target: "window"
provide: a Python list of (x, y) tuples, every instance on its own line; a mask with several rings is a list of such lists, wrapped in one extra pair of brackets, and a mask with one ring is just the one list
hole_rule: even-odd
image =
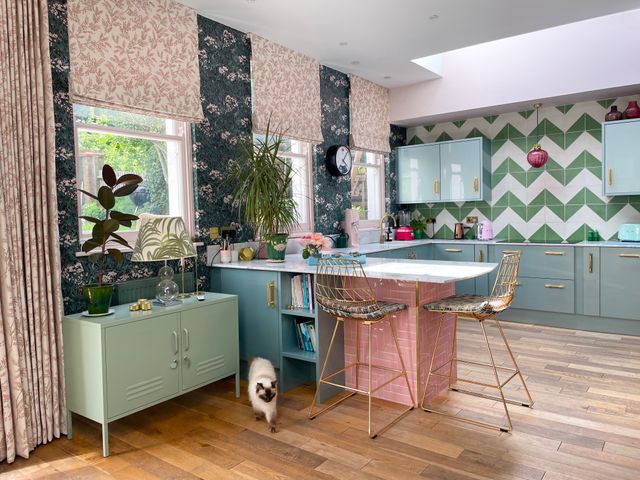
[[(115, 209), (127, 213), (138, 214), (143, 213), (182, 216), (192, 235), (194, 230), (189, 123), (74, 104), (74, 123), (77, 179), (79, 188), (95, 193), (102, 184), (101, 171), (104, 163), (111, 165), (118, 175), (134, 172), (143, 178), (143, 182), (131, 196), (117, 198)], [(78, 215), (100, 217), (101, 209), (96, 200), (78, 192)], [(137, 226), (135, 221), (131, 228), (118, 230), (133, 246), (137, 233)], [(93, 224), (80, 219), (79, 225), (80, 239), (90, 237)]]
[[(288, 161), (292, 165), (293, 173), (292, 191), (291, 194), (296, 204), (297, 219), (299, 224), (298, 228), (289, 233), (295, 234), (312, 233), (314, 230), (314, 207), (312, 191), (313, 180), (312, 169), (312, 146), (310, 143), (289, 139), (284, 139), (281, 144), (279, 152), (279, 157)], [(254, 138), (259, 138), (264, 139), (264, 135), (254, 134)]]
[(352, 208), (359, 210), (361, 227), (377, 227), (377, 223), (382, 217), (384, 210), (384, 157), (382, 154), (359, 151), (353, 151), (354, 160), (351, 172), (351, 198)]

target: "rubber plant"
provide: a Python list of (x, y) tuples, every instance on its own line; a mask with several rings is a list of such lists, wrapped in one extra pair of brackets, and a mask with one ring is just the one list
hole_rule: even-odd
[(284, 139), (282, 133), (271, 131), (271, 124), (269, 120), (264, 136), (257, 137), (247, 136), (239, 142), (239, 154), (236, 160), (230, 163), (228, 182), (232, 184), (233, 196), (237, 203), (239, 213), (261, 238), (262, 242), (266, 244), (269, 260), (279, 262), (284, 260), (289, 231), (298, 225), (295, 202), (292, 196), (292, 187), (294, 171), (291, 164), (278, 155)]
[(101, 186), (96, 194), (78, 188), (81, 193), (96, 200), (104, 211), (103, 219), (90, 216), (79, 216), (83, 219), (93, 224), (91, 235), (82, 245), (82, 251), (89, 254), (89, 259), (92, 263), (97, 264), (97, 283), (84, 286), (83, 293), (89, 314), (104, 314), (108, 313), (113, 292), (113, 284), (104, 284), (105, 262), (108, 256), (112, 257), (120, 265), (125, 257), (117, 245), (131, 249), (128, 241), (116, 232), (122, 227), (131, 227), (133, 221), (138, 220), (137, 215), (121, 212), (114, 209), (117, 197), (125, 197), (135, 192), (142, 180), (140, 176), (129, 173), (118, 177), (110, 165), (105, 164), (102, 169), (102, 178), (105, 184)]

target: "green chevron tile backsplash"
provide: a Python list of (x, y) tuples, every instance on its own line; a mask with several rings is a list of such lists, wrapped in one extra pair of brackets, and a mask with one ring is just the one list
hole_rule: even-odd
[[(536, 128), (536, 114), (531, 110), (407, 128), (408, 144), (417, 144), (482, 136), (491, 140), (492, 202), (469, 202), (420, 205), (415, 209), (426, 217), (436, 218), (436, 237), (453, 239), (452, 226), (469, 215), (493, 221), (495, 237), (510, 241), (575, 242), (586, 240), (588, 230), (598, 230), (603, 239), (616, 239), (618, 227), (621, 223), (640, 223), (640, 196), (603, 197), (602, 193), (601, 150), (601, 123), (610, 106), (615, 104), (622, 112), (630, 99), (639, 99), (634, 96), (541, 108), (539, 112), (540, 124)], [(527, 163), (526, 154), (539, 139), (543, 147), (549, 154), (549, 160), (542, 169), (534, 169)]]

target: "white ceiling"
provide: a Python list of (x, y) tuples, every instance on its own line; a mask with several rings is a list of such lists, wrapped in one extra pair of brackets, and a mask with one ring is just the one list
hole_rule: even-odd
[[(484, 42), (640, 7), (640, 0), (484, 0), (205, 0), (177, 0), (194, 8), (202, 15), (244, 32), (252, 32), (315, 58), (323, 64), (347, 73), (353, 73), (390, 88), (407, 85), (434, 78), (430, 72), (411, 62), (412, 59), (444, 52)], [(437, 14), (436, 20), (428, 18)]]

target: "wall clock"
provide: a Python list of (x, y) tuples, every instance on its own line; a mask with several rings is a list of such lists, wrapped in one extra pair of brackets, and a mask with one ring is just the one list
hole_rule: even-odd
[(347, 146), (341, 145), (334, 145), (329, 147), (326, 154), (326, 167), (330, 174), (334, 176), (344, 176), (350, 174), (353, 162), (353, 158), (350, 150)]

